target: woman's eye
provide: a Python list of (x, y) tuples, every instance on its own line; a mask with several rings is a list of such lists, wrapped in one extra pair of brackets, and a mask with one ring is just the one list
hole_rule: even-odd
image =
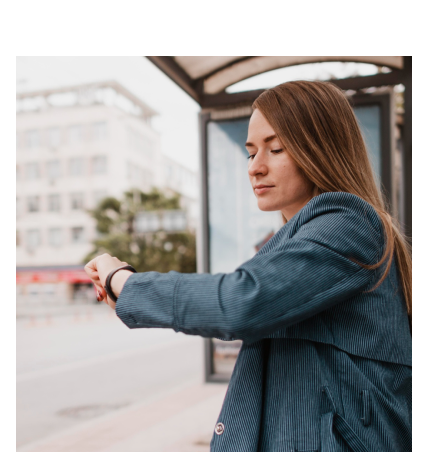
[(247, 158), (249, 160), (255, 157), (255, 155), (248, 155)]
[(284, 149), (278, 149), (276, 150), (271, 150), (272, 153), (277, 154), (281, 153), (283, 150)]

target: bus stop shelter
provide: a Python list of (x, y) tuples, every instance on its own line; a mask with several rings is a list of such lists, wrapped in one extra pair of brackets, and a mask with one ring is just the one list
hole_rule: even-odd
[[(393, 214), (398, 217), (403, 233), (412, 237), (412, 56), (149, 56), (148, 59), (167, 75), (201, 106), (200, 119), (201, 163), (200, 167), (202, 215), (198, 271), (212, 273), (232, 271), (252, 256), (280, 226), (280, 220), (274, 213), (258, 212), (246, 175), (246, 154), (244, 147), (252, 102), (266, 89), (260, 89), (231, 93), (226, 91), (228, 87), (251, 77), (273, 70), (312, 63), (335, 62), (358, 62), (376, 65), (378, 73), (368, 76), (353, 76), (346, 78), (328, 80), (345, 91), (353, 107), (361, 128), (378, 182)], [(234, 364), (241, 343), (206, 339), (206, 381), (227, 381)], [(401, 112), (397, 113), (396, 92), (393, 88), (400, 84), (404, 101)]]

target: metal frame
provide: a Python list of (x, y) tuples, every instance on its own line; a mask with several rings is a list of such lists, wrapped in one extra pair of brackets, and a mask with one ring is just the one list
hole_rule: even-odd
[[(223, 70), (228, 68), (240, 62), (244, 62), (254, 57), (250, 56), (237, 59), (207, 74), (196, 79), (192, 79), (184, 69), (174, 60), (173, 56), (147, 56), (148, 59), (159, 68), (204, 108), (218, 107), (244, 103), (254, 101), (265, 89), (233, 93), (227, 93), (224, 91), (214, 94), (209, 94), (204, 92), (203, 82), (208, 78)], [(389, 73), (381, 73), (374, 75), (331, 80), (335, 84), (344, 89), (354, 89), (356, 90), (373, 86), (385, 86), (403, 83), (407, 72), (405, 63), (405, 70), (395, 69)], [(296, 64), (315, 63), (311, 60), (307, 62), (296, 62)], [(322, 62), (332, 61), (324, 59)], [(406, 56), (403, 61), (406, 62)]]
[[(220, 111), (204, 112), (199, 113), (199, 127), (201, 139), (200, 163), (201, 171), (201, 218), (202, 258), (201, 267), (203, 273), (210, 273), (210, 247), (209, 224), (208, 166), (208, 137), (207, 126), (210, 121), (236, 121), (247, 117), (241, 114), (237, 108), (222, 111), (222, 116), (213, 116)], [(381, 151), (381, 182), (382, 190), (387, 201), (392, 200), (392, 143), (393, 131), (391, 117), (393, 99), (391, 92), (376, 94), (356, 94), (348, 98), (353, 107), (379, 105), (380, 111), (381, 139), (380, 143)], [(204, 370), (206, 382), (228, 383), (229, 378), (224, 375), (214, 373), (213, 350), (213, 343), (211, 338), (204, 338)]]
[(383, 93), (381, 94), (357, 94), (351, 97), (350, 100), (353, 107), (361, 107), (366, 106), (379, 105), (380, 109), (380, 123), (381, 127), (380, 131), (381, 139), (380, 143), (381, 151), (381, 185), (385, 200), (391, 213), (398, 207), (391, 206), (393, 202), (392, 193), (393, 189), (392, 176), (392, 143), (393, 131), (391, 118), (391, 114), (394, 110), (392, 107), (392, 97), (391, 93)]
[[(380, 73), (375, 75), (329, 80), (344, 90), (352, 89), (357, 91), (365, 88), (396, 85), (402, 83), (405, 87), (405, 119), (403, 135), (403, 144), (404, 154), (403, 165), (404, 187), (404, 215), (403, 226), (405, 234), (411, 238), (412, 232), (412, 193), (411, 189), (412, 183), (412, 56), (403, 56), (403, 69), (394, 69), (389, 73)], [(204, 80), (224, 69), (246, 60), (253, 58), (249, 56), (235, 60), (197, 79), (192, 79), (178, 64), (172, 56), (147, 56), (148, 59), (160, 69), (195, 100), (204, 109), (214, 109), (240, 106), (244, 104), (251, 104), (265, 89), (228, 94), (224, 91), (214, 94), (208, 94), (204, 92)], [(321, 61), (330, 61), (325, 57), (321, 57)], [(351, 61), (351, 56), (346, 59)], [(375, 60), (371, 61), (376, 64)]]
[[(221, 115), (232, 114), (238, 109), (242, 109), (246, 106), (250, 106), (253, 102), (265, 89), (254, 90), (230, 94), (223, 91), (216, 94), (210, 94), (204, 93), (204, 80), (221, 70), (220, 68), (204, 76), (194, 80), (179, 66), (172, 56), (146, 56), (153, 63), (194, 99), (202, 108), (199, 118), (201, 151), (200, 150), (201, 174), (201, 223), (202, 259), (198, 263), (200, 272), (209, 272), (208, 188), (207, 155), (207, 125), (210, 120), (223, 120), (238, 119), (238, 114), (234, 117), (214, 118), (214, 114)], [(403, 56), (403, 69), (395, 69), (389, 73), (380, 73), (375, 75), (329, 80), (343, 90), (353, 90), (358, 91), (373, 87), (390, 86), (401, 84), (405, 86), (404, 98), (405, 116), (403, 132), (403, 145), (404, 217), (402, 221), (404, 233), (411, 239), (412, 230), (412, 78), (412, 56)], [(349, 100), (355, 105), (366, 105), (379, 104), (381, 108), (381, 181), (384, 193), (388, 200), (392, 200), (392, 140), (393, 130), (390, 118), (391, 113), (395, 114), (391, 108), (392, 104), (391, 96), (383, 94), (368, 94), (358, 93)], [(224, 382), (229, 380), (213, 373), (213, 347), (211, 339), (205, 339), (205, 378), (207, 382)], [(222, 69), (251, 57), (245, 57), (227, 64)]]
[(404, 226), (404, 230), (411, 241), (412, 234), (412, 56), (404, 56), (404, 79), (402, 83), (405, 87), (404, 98), (405, 101), (404, 106), (405, 113), (404, 118), (403, 144), (404, 154), (403, 161), (404, 183), (404, 218), (403, 222)]
[[(207, 129), (208, 123), (212, 121), (234, 121), (246, 118), (249, 116), (242, 115), (235, 117), (224, 115), (224, 117), (213, 118), (210, 112), (201, 112), (199, 115), (199, 120), (201, 140), (200, 165), (201, 169), (201, 218), (202, 258), (201, 267), (203, 273), (210, 273), (210, 247), (209, 224), (209, 205), (208, 182), (208, 134)], [(213, 350), (213, 343), (211, 338), (204, 338), (204, 373), (206, 382), (221, 383), (227, 383), (229, 380), (229, 376), (214, 373)]]

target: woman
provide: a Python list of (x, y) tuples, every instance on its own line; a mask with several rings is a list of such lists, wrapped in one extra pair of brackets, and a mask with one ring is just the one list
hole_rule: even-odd
[(178, 332), (228, 340), (241, 339), (243, 343), (214, 432), (211, 444), (211, 451), (411, 451), (411, 259), (407, 244), (385, 207), (377, 186), (358, 125), (349, 103), (338, 88), (329, 83), (297, 81), (285, 83), (265, 92), (254, 102), (246, 146), (249, 152), (248, 173), (260, 209), (264, 211), (280, 210), (285, 224), (254, 257), (229, 274), (133, 273), (122, 269), (112, 276), (111, 286), (118, 299), (116, 304), (107, 296), (104, 287), (108, 273), (126, 264), (105, 254), (88, 263), (85, 269), (95, 284), (100, 298), (109, 304), (129, 328), (148, 327), (172, 328)]

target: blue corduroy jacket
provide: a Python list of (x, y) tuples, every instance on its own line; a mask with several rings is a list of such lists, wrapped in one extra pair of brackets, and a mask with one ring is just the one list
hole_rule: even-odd
[(384, 248), (384, 237), (380, 219), (372, 206), (353, 194), (331, 191), (313, 198), (267, 242), (254, 257), (229, 274), (136, 273), (130, 276), (119, 297), (116, 307), (117, 316), (130, 328), (151, 327), (171, 328), (178, 332), (228, 340), (241, 339), (243, 342), (211, 441), (211, 451), (411, 451), (411, 337), (404, 299), (395, 262), (383, 283), (370, 292), (382, 273), (382, 267), (376, 270), (364, 269), (351, 259), (370, 265), (379, 260)]

